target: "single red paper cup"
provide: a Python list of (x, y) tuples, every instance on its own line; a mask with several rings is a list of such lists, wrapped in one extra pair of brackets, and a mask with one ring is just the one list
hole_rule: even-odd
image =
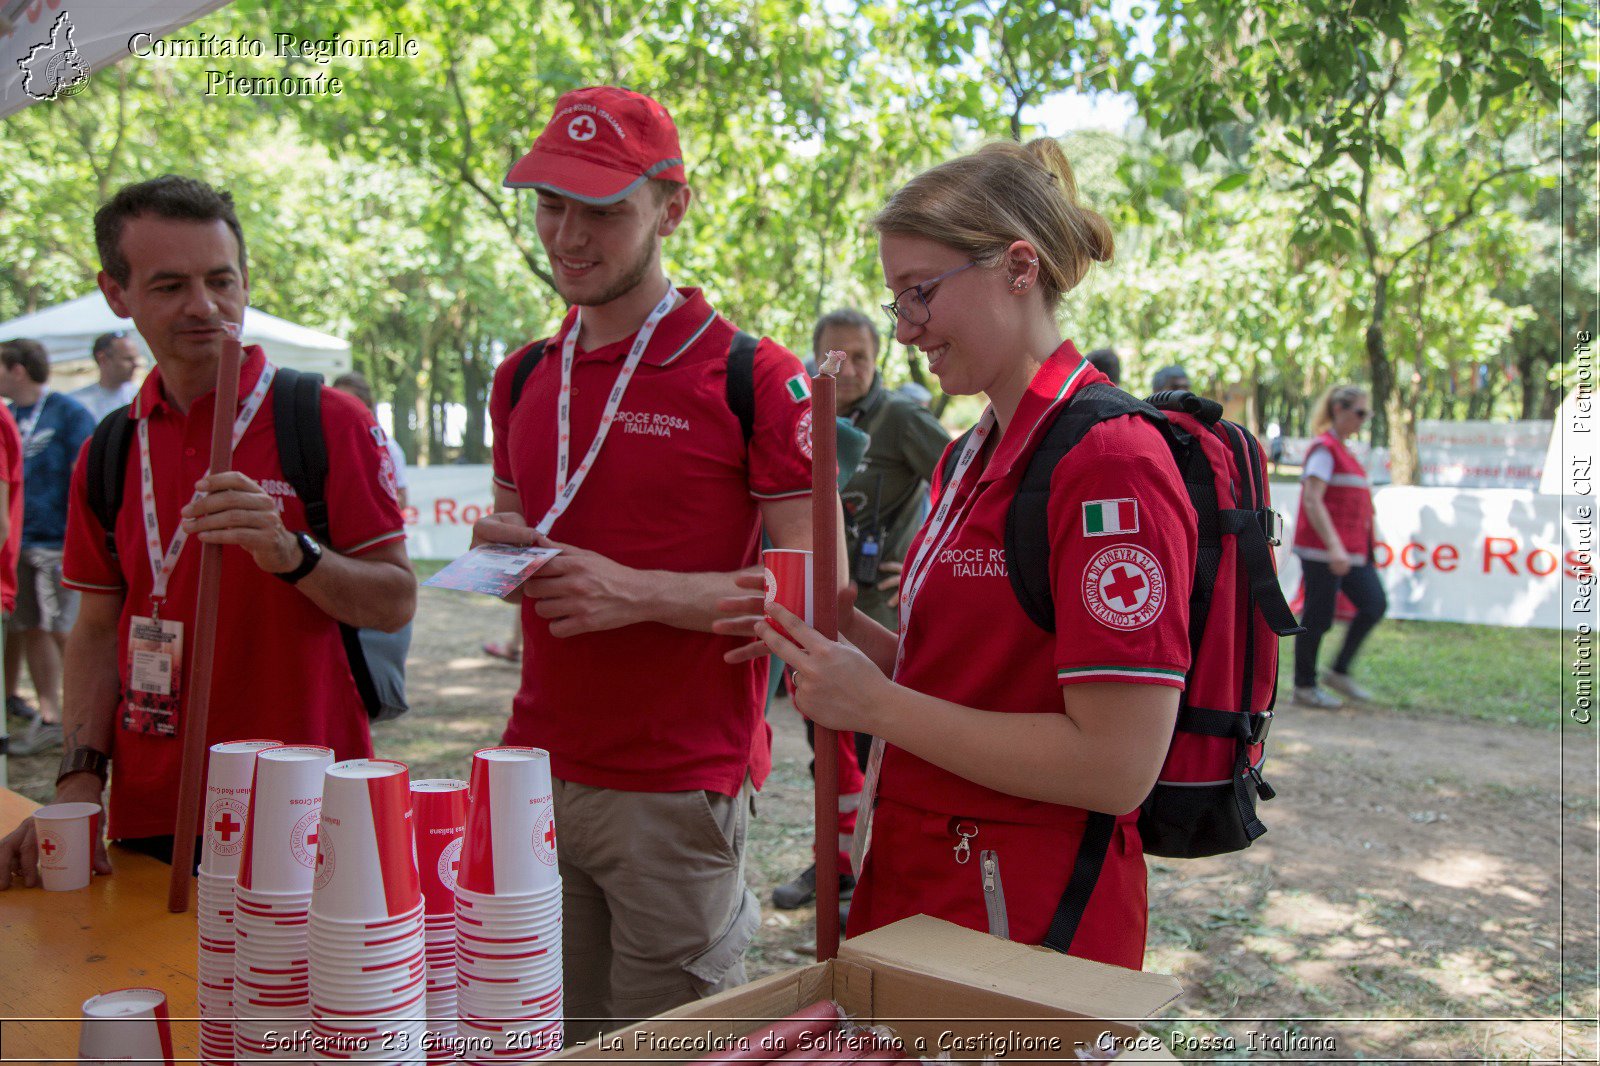
[(283, 745), (277, 740), (240, 740), (212, 744), (209, 750), (203, 848), (200, 869), (202, 873), (232, 877), (236, 876), (244, 846), (245, 824), (247, 820), (256, 758), (259, 751)]
[[(417, 912), (422, 898), (415, 861), (408, 767), (399, 761), (358, 759), (336, 763), (325, 770), (311, 903), (312, 918), (357, 921), (381, 921)], [(420, 933), (420, 911), (415, 921)]]
[(92, 859), (94, 844), (100, 837), (102, 808), (99, 804), (83, 802), (53, 804), (38, 808), (33, 813), (38, 852), (38, 866), (44, 890), (53, 891), (71, 891), (87, 887), (92, 877)]
[(95, 995), (83, 1003), (78, 1058), (85, 1062), (130, 1060), (160, 1063), (172, 1066), (174, 1057), (172, 1037), (165, 994), (154, 988), (128, 988)]
[(813, 621), (812, 586), (813, 554), (807, 550), (773, 548), (764, 550), (762, 555), (765, 572), (765, 603), (768, 610), (767, 621), (786, 638), (793, 639), (771, 616), (770, 607), (775, 601), (811, 625)]
[(467, 812), (468, 788), (466, 781), (450, 779), (431, 779), (411, 782), (411, 795), (417, 866), (428, 914), (452, 914)]
[(311, 891), (315, 869), (324, 771), (334, 762), (331, 748), (307, 745), (270, 748), (257, 752), (250, 805), (246, 822), (245, 841), (238, 872), (239, 888), (271, 893), (302, 893)]
[(467, 819), (459, 870), (458, 887), (490, 895), (515, 895), (541, 892), (560, 884), (549, 753), (535, 748), (503, 747), (479, 750), (475, 755), (471, 772)]

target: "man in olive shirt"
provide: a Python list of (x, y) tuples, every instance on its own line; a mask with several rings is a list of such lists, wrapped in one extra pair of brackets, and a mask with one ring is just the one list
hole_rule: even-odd
[(848, 356), (837, 377), (838, 412), (871, 437), (865, 458), (843, 490), (849, 556), (854, 580), (860, 589), (856, 606), (891, 630), (897, 629), (900, 566), (919, 523), (930, 480), (950, 437), (931, 412), (908, 397), (889, 392), (877, 370), (879, 335), (871, 318), (852, 310), (839, 310), (822, 317), (814, 332), (814, 349), (819, 353), (838, 349)]
[[(892, 393), (885, 387), (877, 367), (881, 339), (874, 321), (858, 311), (843, 308), (821, 317), (813, 332), (813, 352), (818, 361), (829, 350), (843, 351), (847, 357), (837, 376), (838, 413), (870, 437), (865, 457), (842, 489), (851, 577), (858, 587), (857, 607), (893, 631), (898, 629), (899, 580), (902, 561), (919, 524), (931, 477), (951, 437), (931, 413), (911, 398)], [(773, 891), (774, 904), (783, 910), (804, 906), (815, 897), (815, 866)], [(847, 837), (853, 828), (854, 807), (843, 809), (860, 796), (848, 794), (846, 774), (841, 774), (841, 838)], [(872, 737), (856, 733), (855, 748), (860, 766), (864, 771)], [(841, 872), (841, 899), (853, 892), (854, 878)], [(848, 844), (841, 840), (841, 871), (848, 871)]]

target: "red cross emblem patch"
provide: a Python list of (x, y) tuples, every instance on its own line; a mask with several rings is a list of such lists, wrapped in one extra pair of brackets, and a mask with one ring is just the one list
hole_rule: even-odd
[(587, 115), (579, 115), (570, 122), (568, 128), (568, 134), (572, 140), (582, 142), (590, 140), (596, 135), (597, 129), (594, 119)]
[(1155, 557), (1143, 549), (1130, 544), (1119, 544), (1104, 549), (1091, 558), (1084, 571), (1082, 590), (1085, 606), (1095, 618), (1108, 627), (1125, 632), (1149, 626), (1160, 614), (1166, 601), (1166, 586), (1163, 571)]

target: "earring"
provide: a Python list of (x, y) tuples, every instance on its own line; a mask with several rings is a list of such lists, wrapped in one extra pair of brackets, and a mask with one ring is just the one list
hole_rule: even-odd
[(1026, 290), (1028, 283), (1024, 278), (1018, 277), (1012, 279), (1010, 285), (1011, 291), (1015, 293), (1020, 293)]

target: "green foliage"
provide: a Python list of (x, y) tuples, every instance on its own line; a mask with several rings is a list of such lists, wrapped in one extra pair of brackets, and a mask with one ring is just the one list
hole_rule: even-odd
[[(438, 0), (406, 5), (238, 0), (175, 35), (415, 38), (420, 54), (404, 59), (130, 59), (95, 75), (82, 97), (26, 110), (0, 128), (8, 162), (0, 184), (0, 314), (7, 317), (89, 291), (98, 265), (89, 237), (93, 208), (119, 184), (168, 171), (190, 172), (233, 190), (249, 237), (255, 305), (349, 337), (380, 398), (395, 404), (397, 436), (412, 459), (447, 461), (445, 406), (466, 406), (465, 458), (481, 460), (484, 402), (495, 362), (560, 316), (527, 196), (501, 186), (564, 90), (604, 81), (659, 97), (678, 120), (696, 194), (689, 219), (665, 247), (668, 270), (679, 283), (701, 285), (730, 318), (804, 353), (816, 314), (842, 304), (868, 308), (882, 298), (872, 214), (907, 176), (989, 137), (1032, 137), (1029, 110), (1060, 91), (1134, 91), (1142, 110), (1128, 134), (1075, 133), (1063, 139), (1088, 203), (1113, 221), (1119, 254), (1065, 301), (1064, 326), (1083, 348), (1116, 345), (1133, 389), (1159, 364), (1185, 362), (1205, 390), (1237, 400), (1235, 416), (1296, 429), (1309, 398), (1330, 380), (1370, 377), (1397, 399), (1399, 417), (1546, 413), (1559, 397), (1563, 351), (1549, 339), (1592, 304), (1593, 281), (1568, 266), (1593, 247), (1592, 164), (1570, 136), (1563, 160), (1554, 105), (1568, 85), (1577, 123), (1593, 126), (1593, 28), (1576, 9), (1542, 10), (1535, 1), (1160, 0), (1132, 20), (1108, 2), (989, 0), (550, 0)], [(205, 71), (216, 66), (244, 75), (338, 74), (342, 93), (294, 98), (205, 95)], [(896, 349), (888, 376), (924, 378), (915, 352)]]

